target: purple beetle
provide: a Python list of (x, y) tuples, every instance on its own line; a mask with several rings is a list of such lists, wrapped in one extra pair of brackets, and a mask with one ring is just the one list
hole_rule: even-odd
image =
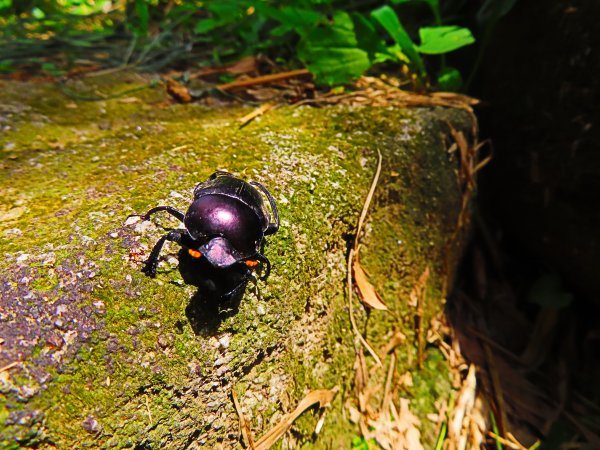
[[(159, 255), (166, 240), (173, 241), (181, 245), (192, 258), (205, 258), (215, 269), (224, 269), (246, 267), (248, 275), (261, 264), (265, 264), (264, 275), (260, 278), (265, 281), (270, 272), (270, 261), (261, 253), (264, 243), (264, 237), (273, 234), (278, 230), (280, 223), (277, 207), (271, 193), (260, 183), (241, 180), (226, 172), (218, 171), (209, 177), (207, 181), (198, 184), (194, 190), (194, 199), (185, 214), (170, 206), (158, 206), (139, 216), (144, 220), (148, 220), (154, 213), (165, 211), (182, 221), (186, 229), (175, 229), (159, 239), (153, 248), (142, 270), (149, 277), (155, 278)], [(269, 202), (274, 221), (270, 221), (270, 216), (266, 209), (261, 192), (265, 195)]]

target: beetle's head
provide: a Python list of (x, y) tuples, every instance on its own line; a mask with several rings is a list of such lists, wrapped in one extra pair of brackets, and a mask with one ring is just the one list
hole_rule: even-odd
[(240, 255), (227, 239), (219, 236), (211, 239), (203, 245), (201, 245), (198, 249), (202, 256), (206, 258), (215, 268), (226, 268), (231, 266), (241, 259)]

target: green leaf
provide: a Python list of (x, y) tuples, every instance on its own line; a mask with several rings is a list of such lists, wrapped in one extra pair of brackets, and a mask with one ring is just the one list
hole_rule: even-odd
[(420, 53), (436, 55), (450, 52), (471, 44), (476, 42), (469, 29), (456, 26), (440, 26), (438, 27), (424, 27), (419, 30), (421, 45), (416, 48)]
[(16, 70), (13, 65), (14, 60), (10, 59), (5, 59), (0, 61), (0, 73), (7, 73)]
[(145, 0), (135, 0), (135, 9), (139, 22), (136, 28), (137, 33), (142, 36), (146, 36), (148, 34), (149, 14), (149, 10), (148, 5)]
[(303, 9), (289, 6), (278, 9), (261, 3), (257, 3), (256, 8), (258, 12), (280, 23), (280, 26), (273, 30), (272, 33), (275, 36), (280, 36), (288, 32), (293, 31), (297, 32), (301, 37), (319, 24), (327, 22), (326, 17), (316, 11)]
[(420, 75), (425, 75), (425, 70), (423, 62), (417, 51), (415, 46), (412, 40), (402, 25), (395, 11), (390, 7), (386, 5), (379, 8), (371, 12), (371, 16), (383, 27), (399, 46), (404, 54), (409, 58), (412, 63), (417, 69)]
[(369, 58), (372, 62), (376, 59), (378, 54), (386, 54), (386, 49), (385, 42), (380, 38), (374, 25), (369, 19), (362, 14), (354, 12), (356, 13), (351, 13), (351, 17), (353, 21), (356, 38), (358, 47), (368, 52)]
[(207, 2), (205, 6), (206, 10), (211, 13), (211, 17), (199, 20), (194, 29), (195, 33), (200, 34), (205, 34), (215, 29), (240, 22), (245, 15), (244, 4), (236, 0), (225, 0), (217, 2)]
[(562, 285), (561, 279), (557, 275), (551, 274), (545, 274), (535, 281), (529, 291), (528, 297), (528, 301), (537, 304), (542, 307), (545, 308), (561, 309), (569, 305), (573, 299), (573, 295), (569, 292), (565, 291)]
[(41, 19), (45, 18), (46, 14), (40, 8), (36, 7), (34, 7), (31, 12), (32, 16), (36, 19)]
[(344, 12), (336, 12), (332, 24), (318, 26), (302, 37), (299, 45), (298, 54), (300, 59), (315, 76), (317, 82), (329, 85), (343, 84), (363, 74), (371, 65), (368, 54), (365, 50), (358, 48), (358, 44), (354, 29), (354, 25), (349, 15)]
[(439, 11), (439, 0), (424, 0), (430, 7), (432, 10)]
[(55, 64), (51, 63), (44, 63), (41, 65), (41, 69), (46, 72), (54, 76), (61, 76), (67, 73), (63, 70), (57, 67)]
[(221, 24), (221, 22), (215, 19), (211, 18), (209, 18), (198, 21), (194, 29), (194, 33), (200, 34), (208, 32), (214, 29), (219, 27)]
[(450, 67), (446, 67), (438, 73), (437, 80), (438, 85), (440, 90), (445, 91), (455, 92), (459, 91), (462, 86), (463, 82), (461, 74), (457, 69)]

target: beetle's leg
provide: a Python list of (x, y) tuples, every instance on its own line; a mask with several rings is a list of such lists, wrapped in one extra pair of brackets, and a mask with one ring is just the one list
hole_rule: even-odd
[(266, 187), (261, 184), (253, 181), (249, 183), (259, 188), (265, 195), (268, 198), (273, 215), (274, 222), (269, 224), (267, 228), (264, 233), (264, 235), (268, 235), (273, 234), (278, 231), (280, 224), (280, 220), (277, 206), (274, 199), (272, 195)]
[(256, 255), (256, 259), (265, 265), (265, 273), (260, 278), (261, 281), (265, 281), (268, 277), (270, 273), (271, 269), (271, 265), (269, 260), (265, 255), (258, 253)]
[(144, 214), (132, 214), (127, 217), (140, 217), (144, 220), (149, 220), (150, 216), (158, 212), (163, 211), (167, 212), (178, 219), (178, 220), (183, 221), (185, 214), (178, 210), (172, 207), (168, 206), (160, 206), (153, 208)]
[(171, 241), (181, 244), (185, 241), (190, 239), (186, 230), (172, 230), (157, 241), (152, 250), (141, 271), (153, 279), (156, 275), (156, 270), (158, 263), (158, 258), (165, 242), (166, 241)]
[(240, 289), (242, 289), (247, 285), (248, 281), (253, 281), (256, 287), (256, 278), (252, 275), (251, 271), (249, 271), (236, 286), (232, 289), (226, 293), (221, 295), (221, 299), (228, 297), (230, 298), (234, 296), (240, 292)]

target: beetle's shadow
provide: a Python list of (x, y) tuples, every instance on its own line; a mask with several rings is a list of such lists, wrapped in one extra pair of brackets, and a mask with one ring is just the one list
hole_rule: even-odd
[(249, 270), (244, 266), (234, 267), (226, 269), (216, 269), (203, 258), (197, 259), (190, 256), (183, 248), (179, 253), (179, 271), (185, 283), (198, 287), (197, 291), (191, 298), (186, 308), (186, 315), (195, 334), (199, 335), (208, 336), (217, 334), (219, 328), (223, 320), (238, 313), (240, 303), (248, 284), (252, 277)]

